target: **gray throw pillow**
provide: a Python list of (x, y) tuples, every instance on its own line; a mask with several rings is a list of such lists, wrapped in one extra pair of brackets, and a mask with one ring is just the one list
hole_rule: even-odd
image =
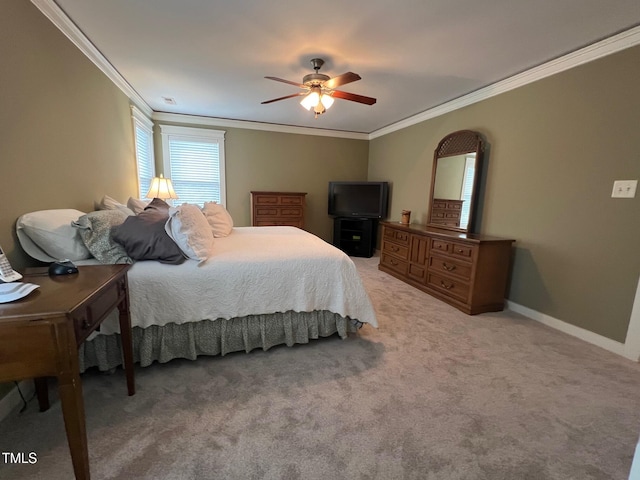
[(186, 258), (179, 247), (165, 231), (165, 225), (169, 217), (169, 205), (162, 200), (156, 198), (141, 212), (137, 215), (127, 217), (122, 224), (114, 228), (113, 239), (122, 246), (130, 257), (135, 260), (156, 260), (163, 263), (176, 264), (182, 263)]
[(91, 254), (99, 261), (104, 264), (133, 263), (132, 259), (128, 255), (122, 246), (112, 240), (112, 229), (116, 226), (121, 225), (127, 217), (127, 214), (119, 210), (102, 210), (89, 213), (81, 216), (76, 221), (72, 222), (72, 226), (76, 227), (84, 244)]

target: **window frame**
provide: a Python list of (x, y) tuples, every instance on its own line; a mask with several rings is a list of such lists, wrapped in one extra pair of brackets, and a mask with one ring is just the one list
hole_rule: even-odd
[[(136, 107), (132, 104), (131, 107), (134, 145), (134, 150), (136, 165), (137, 189), (140, 200), (145, 198), (151, 182), (156, 175), (155, 154), (154, 139), (153, 130), (154, 126), (153, 122)], [(141, 180), (141, 167), (140, 146), (138, 142), (138, 130), (141, 130), (147, 138), (149, 145), (148, 149), (150, 158), (148, 159), (151, 169), (151, 177), (147, 186), (143, 187)]]
[(220, 177), (220, 200), (218, 203), (226, 207), (226, 197), (225, 138), (226, 131), (203, 128), (168, 125), (159, 125), (161, 133), (162, 153), (162, 164), (165, 177), (170, 178), (171, 167), (170, 154), (170, 142), (172, 139), (189, 142), (214, 143), (218, 143), (218, 169)]

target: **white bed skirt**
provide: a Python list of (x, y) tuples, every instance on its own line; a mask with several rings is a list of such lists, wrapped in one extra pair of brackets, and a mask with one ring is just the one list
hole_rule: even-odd
[[(276, 345), (285, 344), (289, 346), (308, 343), (312, 339), (330, 336), (336, 333), (342, 338), (346, 338), (348, 333), (357, 331), (358, 323), (340, 315), (329, 311), (297, 312), (290, 311), (284, 313), (253, 315), (228, 319), (208, 320), (178, 324), (173, 323), (162, 326), (134, 327), (132, 331), (134, 361), (144, 367), (151, 365), (155, 361), (164, 363), (176, 358), (195, 360), (200, 355), (224, 355), (231, 352), (242, 351), (249, 352), (257, 347), (266, 350)], [(87, 368), (96, 367), (101, 371), (107, 371), (123, 364), (120, 335), (116, 333), (109, 335), (98, 335), (82, 344), (79, 351), (80, 372), (84, 372)]]

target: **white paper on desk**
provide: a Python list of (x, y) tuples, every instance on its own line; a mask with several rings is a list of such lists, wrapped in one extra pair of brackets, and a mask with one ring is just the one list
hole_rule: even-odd
[(23, 298), (36, 289), (39, 288), (39, 285), (29, 283), (17, 282), (11, 283), (0, 283), (0, 303), (5, 303), (17, 300)]

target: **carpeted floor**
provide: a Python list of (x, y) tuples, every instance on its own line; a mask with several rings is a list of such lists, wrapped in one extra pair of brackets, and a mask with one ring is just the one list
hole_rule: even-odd
[[(485, 479), (489, 480), (552, 479), (627, 479), (640, 429), (640, 365), (510, 312), (469, 316), (377, 270), (377, 259), (354, 259), (377, 310), (380, 329), (367, 326), (345, 341), (333, 336), (299, 346), (183, 361), (136, 369), (137, 395), (127, 398), (123, 371), (110, 375), (86, 373), (83, 379), (91, 467), (93, 479)], [(27, 411), (0, 422), (0, 452), (36, 452), (36, 464), (6, 465), (0, 457), (0, 479), (72, 479), (73, 475), (59, 403), (52, 387), (52, 409), (39, 414), (36, 400), (30, 401)]]

